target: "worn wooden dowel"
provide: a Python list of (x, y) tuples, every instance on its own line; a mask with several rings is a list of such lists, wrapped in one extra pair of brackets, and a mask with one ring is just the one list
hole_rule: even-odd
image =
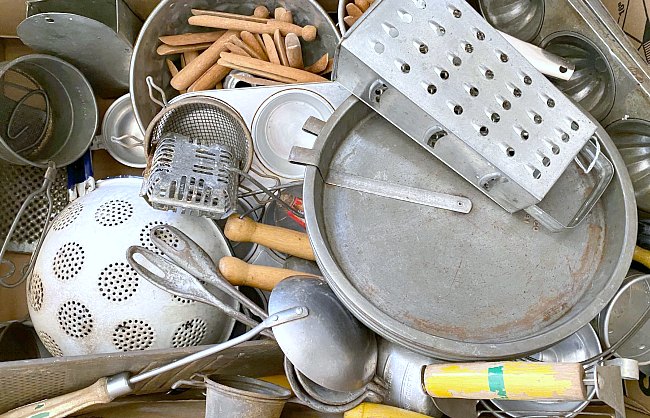
[(265, 49), (258, 41), (254, 34), (247, 31), (242, 31), (240, 35), (241, 40), (245, 44), (255, 53), (255, 57), (263, 60), (268, 61), (268, 57), (266, 53)]
[(165, 44), (172, 46), (181, 46), (208, 43), (212, 43), (219, 39), (225, 32), (225, 30), (221, 30), (217, 31), (200, 33), (187, 33), (175, 35), (159, 36), (159, 40)]
[(261, 59), (261, 57), (245, 43), (242, 40), (239, 36), (233, 36), (235, 37), (231, 37), (230, 42), (246, 52), (247, 55), (257, 59)]
[(305, 70), (316, 74), (319, 74), (324, 71), (327, 67), (329, 61), (329, 57), (328, 53), (326, 53), (319, 59), (311, 65), (305, 68)]
[(277, 51), (279, 55), (281, 65), (287, 66), (289, 65), (287, 56), (286, 52), (286, 48), (284, 38), (279, 30), (274, 31), (274, 41)]
[(236, 45), (231, 42), (227, 42), (226, 45), (227, 50), (237, 55), (248, 57), (252, 56), (249, 54), (243, 49)]
[(347, 26), (350, 27), (358, 20), (358, 18), (350, 16), (346, 16), (345, 18), (344, 16), (344, 21)]
[(301, 44), (299, 39), (296, 34), (290, 33), (285, 38), (285, 44), (288, 62), (289, 66), (293, 68), (303, 69), (304, 67)]
[(199, 51), (208, 49), (213, 43), (202, 43), (200, 44), (187, 45), (177, 46), (172, 46), (163, 44), (158, 47), (156, 51), (158, 55), (164, 56), (176, 54), (181, 54), (185, 52), (192, 51)]
[[(268, 62), (251, 58), (243, 57), (230, 53), (222, 53), (219, 62), (220, 64), (228, 67), (232, 64), (249, 69), (247, 72), (265, 77), (268, 74), (276, 75), (284, 79), (277, 81), (283, 81), (289, 79), (299, 83), (322, 82), (327, 80), (320, 76), (306, 71), (294, 68), (282, 66)], [(259, 74), (256, 72), (262, 72), (266, 74)], [(276, 78), (266, 77), (272, 79)]]
[(206, 72), (197, 79), (187, 91), (200, 91), (209, 90), (215, 88), (217, 84), (220, 84), (223, 79), (228, 75), (231, 69), (217, 64), (212, 65)]
[(243, 73), (236, 73), (231, 75), (231, 77), (237, 80), (245, 82), (252, 85), (259, 85), (268, 86), (283, 85), (288, 83), (276, 81), (258, 77), (253, 76), (249, 74)]
[(354, 0), (354, 4), (363, 12), (365, 12), (370, 6), (370, 2), (369, 4), (368, 0)]
[(351, 16), (357, 18), (361, 17), (363, 13), (363, 11), (353, 3), (348, 3), (346, 6), (346, 10), (349, 16)]
[(307, 41), (312, 41), (316, 39), (317, 33), (317, 27), (310, 25), (303, 27), (297, 25), (275, 20), (270, 20), (265, 23), (254, 22), (237, 19), (223, 17), (210, 15), (197, 15), (189, 17), (189, 24), (199, 26), (241, 31), (248, 31), (254, 33), (266, 33), (273, 34), (278, 28), (284, 37), (289, 33), (294, 33), (301, 37)]
[(188, 51), (183, 53), (183, 57), (185, 62), (185, 65), (187, 65), (200, 55), (198, 51)]
[(272, 74), (258, 69), (254, 69), (244, 66), (239, 65), (220, 58), (219, 63), (220, 65), (227, 66), (229, 69), (238, 70), (242, 72), (247, 72), (262, 77), (272, 80), (281, 82), (287, 84), (293, 84), (297, 82), (293, 79), (281, 76), (276, 74)]
[(215, 11), (207, 10), (195, 9), (190, 10), (194, 16), (210, 16), (219, 17), (237, 20), (244, 21), (260, 23), (265, 23), (270, 20), (267, 18), (263, 18), (255, 16), (249, 16), (231, 13)]
[(274, 16), (275, 20), (281, 21), (289, 23), (294, 23), (293, 20), (292, 12), (291, 12), (284, 8), (280, 7), (279, 7), (274, 10)]
[(268, 18), (270, 16), (270, 12), (267, 7), (261, 5), (261, 6), (256, 7), (253, 14), (254, 17), (264, 18)]
[(274, 41), (270, 34), (263, 34), (262, 36), (267, 54), (271, 63), (281, 65), (280, 58)]

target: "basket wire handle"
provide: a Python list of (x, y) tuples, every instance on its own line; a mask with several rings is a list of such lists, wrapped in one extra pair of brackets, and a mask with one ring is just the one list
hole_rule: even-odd
[[(234, 168), (227, 168), (230, 170), (242, 176), (251, 182), (256, 186), (264, 193), (268, 195), (271, 199), (276, 201), (290, 212), (301, 218), (305, 216), (293, 208), (268, 189), (260, 182), (252, 176), (246, 173), (241, 170)], [(239, 218), (243, 220), (243, 216)]]
[[(0, 250), (0, 258), (2, 264), (10, 265), (9, 271), (0, 276), (0, 286), (7, 288), (14, 288), (23, 283), (33, 270), (36, 258), (39, 252), (51, 221), (51, 215), (53, 208), (53, 199), (51, 193), (51, 187), (56, 178), (57, 170), (54, 163), (50, 161), (47, 168), (42, 185), (39, 189), (33, 192), (26, 198), (15, 217)], [(15, 266), (13, 262), (4, 259), (5, 252), (22, 216), (25, 212), (27, 208), (34, 200), (38, 196), (44, 192), (48, 201), (48, 207), (45, 224), (43, 230), (29, 261), (23, 268), (21, 272), (21, 277), (16, 281), (12, 283), (6, 281), (15, 273)]]
[[(155, 103), (165, 109), (168, 105), (168, 102), (165, 93), (162, 88), (161, 88), (155, 84), (151, 76), (146, 76), (146, 82), (148, 89), (150, 99)], [(155, 97), (153, 90), (155, 90), (161, 95), (162, 102)]]
[[(20, 131), (15, 134), (11, 132), (11, 128), (14, 123), (18, 109), (32, 96), (37, 94), (42, 96), (45, 102), (45, 120), (43, 124), (45, 127), (49, 125), (50, 115), (50, 104), (48, 96), (45, 91), (41, 89), (30, 90), (18, 101), (10, 115), (7, 127), (7, 138), (11, 140), (16, 140), (30, 127), (26, 124)], [(14, 151), (17, 153), (21, 153), (34, 146), (31, 146), (26, 148)]]

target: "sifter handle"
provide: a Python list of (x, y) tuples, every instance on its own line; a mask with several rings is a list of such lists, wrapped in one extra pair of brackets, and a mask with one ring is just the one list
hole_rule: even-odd
[(222, 257), (219, 262), (219, 269), (222, 275), (234, 286), (249, 286), (268, 291), (272, 291), (275, 286), (281, 281), (289, 277), (297, 276), (318, 278), (317, 276), (288, 269), (253, 265), (234, 257)]
[(308, 234), (285, 228), (258, 223), (249, 218), (239, 219), (237, 214), (229, 216), (224, 231), (227, 238), (233, 241), (242, 242), (253, 242), (277, 251), (308, 260), (315, 261), (315, 256), (310, 244)]
[(633, 256), (633, 260), (640, 263), (644, 265), (645, 267), (650, 268), (650, 251), (649, 251), (638, 246), (636, 246), (634, 250)]

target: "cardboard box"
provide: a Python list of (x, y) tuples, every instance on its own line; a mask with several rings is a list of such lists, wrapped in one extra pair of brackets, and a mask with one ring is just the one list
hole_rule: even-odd
[(10, 37), (17, 38), (16, 29), (20, 22), (25, 19), (27, 7), (26, 6), (25, 0), (0, 0), (0, 37)]
[(624, 31), (633, 45), (645, 59), (650, 64), (650, 0), (603, 0), (603, 3), (619, 25)]

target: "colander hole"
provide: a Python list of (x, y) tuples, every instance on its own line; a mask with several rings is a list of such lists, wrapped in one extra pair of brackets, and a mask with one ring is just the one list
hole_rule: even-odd
[(43, 288), (42, 281), (40, 275), (34, 273), (30, 279), (28, 289), (28, 299), (30, 306), (34, 311), (38, 311), (41, 309), (43, 301)]
[(177, 348), (199, 345), (203, 340), (207, 331), (207, 326), (204, 320), (200, 318), (194, 318), (194, 319), (187, 321), (179, 326), (176, 330), (172, 338), (172, 347)]
[(79, 202), (75, 202), (63, 210), (55, 219), (52, 225), (52, 228), (58, 231), (62, 230), (73, 223), (77, 218), (83, 209), (83, 205)]
[(137, 291), (139, 283), (139, 277), (136, 271), (129, 265), (122, 262), (112, 263), (103, 269), (98, 280), (98, 284), (99, 290), (102, 296), (113, 302), (122, 302), (130, 298)]
[(502, 102), (502, 106), (504, 110), (510, 110), (511, 108), (511, 102), (507, 101), (509, 100), (505, 100)]
[(79, 273), (83, 266), (85, 261), (85, 253), (80, 244), (74, 242), (70, 242), (63, 245), (56, 253), (53, 260), (53, 269), (56, 277), (61, 280), (69, 280), (75, 277)]
[(134, 319), (130, 319), (120, 323), (114, 330), (112, 337), (113, 344), (119, 351), (127, 351), (144, 350), (151, 347), (155, 340), (155, 333), (153, 328), (149, 324), (142, 320)]
[(493, 71), (488, 69), (488, 70), (485, 71), (485, 75), (486, 79), (490, 80), (494, 79), (494, 73)]
[(53, 356), (58, 357), (64, 356), (60, 348), (53, 338), (46, 333), (42, 331), (38, 331), (37, 334), (41, 341), (45, 347)]
[(460, 105), (455, 105), (453, 109), (454, 114), (459, 115), (461, 115), (463, 112), (463, 107)]
[(491, 118), (492, 122), (497, 123), (500, 121), (500, 116), (499, 114), (495, 112), (496, 113), (492, 113)]
[(515, 150), (511, 147), (509, 147), (506, 149), (506, 153), (508, 157), (514, 157), (515, 155)]
[(542, 164), (546, 167), (550, 166), (551, 162), (549, 158), (547, 157), (543, 157), (542, 162)]
[(533, 84), (532, 83), (532, 78), (530, 76), (526, 75), (527, 76), (524, 76), (523, 80), (524, 84), (529, 85)]
[(485, 35), (482, 31), (478, 30), (476, 32), (476, 38), (481, 41), (485, 40)]
[(522, 130), (520, 134), (520, 135), (523, 140), (527, 140), (529, 139), (529, 135), (528, 131), (524, 130)]
[(134, 208), (130, 202), (122, 200), (111, 200), (101, 205), (96, 211), (94, 216), (96, 221), (103, 226), (110, 227), (119, 225), (127, 221), (134, 213)]
[(94, 324), (94, 319), (89, 309), (83, 304), (77, 301), (72, 300), (64, 303), (59, 309), (57, 313), (57, 317), (59, 325), (68, 336), (75, 338), (83, 338), (87, 336), (92, 332)]

